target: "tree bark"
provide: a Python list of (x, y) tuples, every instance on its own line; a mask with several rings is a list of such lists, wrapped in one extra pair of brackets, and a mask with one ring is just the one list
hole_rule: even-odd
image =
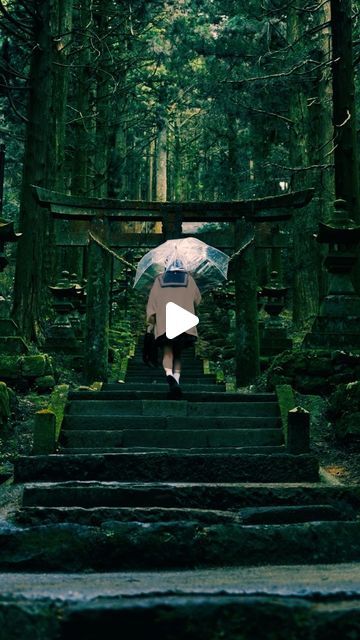
[(74, 143), (71, 182), (71, 193), (75, 195), (87, 195), (90, 184), (90, 158), (92, 150), (91, 136), (92, 132), (92, 99), (94, 83), (94, 76), (91, 61), (91, 53), (89, 29), (93, 22), (89, 0), (83, 0), (77, 6), (74, 16), (78, 34), (78, 39), (77, 43), (79, 51), (77, 59), (78, 68), (74, 80), (74, 121), (71, 126)]
[(34, 184), (52, 189), (63, 180), (64, 136), (66, 96), (57, 96), (55, 90), (61, 84), (63, 92), (66, 92), (66, 79), (62, 78), (60, 68), (55, 70), (54, 63), (63, 52), (62, 46), (63, 42), (59, 34), (60, 24), (69, 24), (71, 19), (67, 13), (71, 11), (72, 3), (68, 0), (62, 4), (55, 0), (48, 1), (36, 0), (34, 7), (33, 31), (35, 44), (32, 50), (29, 79), (30, 90), (29, 95), (21, 192), (20, 199), (20, 228), (23, 234), (19, 241), (16, 264), (13, 315), (26, 339), (41, 340), (42, 334), (41, 318), (45, 311), (48, 298), (46, 286), (51, 271), (48, 267), (50, 258), (45, 258), (45, 254), (51, 252), (51, 219), (36, 202), (30, 186)]
[(101, 47), (101, 56), (96, 71), (96, 123), (95, 146), (95, 161), (94, 194), (99, 197), (108, 197), (109, 143), (109, 134), (111, 119), (112, 103), (111, 99), (112, 85), (111, 78), (112, 80), (111, 58), (109, 49), (110, 45), (107, 35), (109, 27), (108, 24), (112, 9), (112, 4), (111, 0), (98, 0), (98, 4), (94, 14), (94, 19), (98, 35), (103, 41)]
[[(257, 306), (257, 282), (255, 260), (255, 249), (253, 243), (235, 260), (232, 266), (235, 283), (235, 312), (236, 316), (235, 341), (235, 369), (237, 387), (248, 385), (260, 374), (259, 351), (258, 315)], [(235, 248), (240, 245), (242, 222), (235, 222)]]
[(350, 215), (358, 221), (360, 220), (359, 170), (356, 133), (356, 114), (353, 57), (351, 7), (351, 0), (331, 0), (332, 55), (333, 115), (335, 142), (334, 160), (335, 164), (335, 194), (337, 199), (341, 198), (347, 201), (349, 208)]
[(167, 124), (165, 119), (162, 119), (159, 125), (156, 143), (156, 201), (167, 201)]
[[(309, 205), (302, 211), (296, 212), (293, 221), (293, 318), (294, 325), (300, 327), (317, 313), (319, 301), (318, 292), (318, 279), (313, 275), (317, 273), (317, 252), (312, 235), (317, 227), (313, 206)], [(306, 87), (300, 85), (295, 88), (290, 86), (289, 97), (290, 101), (289, 116), (292, 122), (290, 130), (289, 161), (292, 168), (305, 167), (309, 165), (309, 117), (307, 101)], [(289, 6), (288, 23), (288, 40), (295, 44), (301, 39), (304, 29), (304, 17), (302, 0), (296, 0)], [(292, 190), (309, 187), (309, 171), (293, 171), (290, 182)]]
[[(108, 373), (109, 322), (109, 304), (111, 269), (111, 255), (90, 238), (88, 254), (88, 268), (87, 299), (84, 356), (84, 376), (86, 384), (96, 381), (107, 381)], [(107, 222), (100, 220), (93, 223), (92, 228), (94, 235), (107, 243), (108, 239), (107, 234)]]

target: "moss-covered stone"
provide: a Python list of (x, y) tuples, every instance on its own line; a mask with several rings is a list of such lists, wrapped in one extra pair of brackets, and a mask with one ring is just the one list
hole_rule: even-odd
[(50, 375), (45, 375), (37, 378), (36, 378), (35, 382), (35, 386), (36, 388), (40, 393), (45, 392), (45, 393), (50, 391), (54, 388), (56, 383), (54, 377)]
[(49, 409), (42, 409), (35, 414), (34, 431), (33, 454), (50, 454), (55, 452), (56, 442), (56, 417), (53, 411)]
[(4, 382), (0, 382), (0, 427), (6, 424), (10, 416), (10, 398), (9, 391), (7, 386)]
[(0, 378), (11, 379), (15, 379), (21, 376), (22, 371), (21, 370), (21, 360), (18, 356), (2, 355), (0, 359)]
[(47, 365), (46, 356), (43, 354), (35, 354), (37, 355), (27, 356), (22, 358), (22, 374), (26, 377), (37, 377), (45, 375), (46, 363)]
[(343, 384), (339, 385), (335, 392), (330, 397), (328, 410), (327, 414), (329, 418), (334, 425), (335, 433), (338, 438), (344, 440), (360, 439), (360, 381), (356, 381), (348, 384)]
[(19, 336), (15, 336), (9, 335), (11, 336), (0, 336), (0, 352), (8, 354), (20, 354), (28, 352), (28, 348), (26, 344), (23, 339)]
[(54, 413), (56, 418), (56, 432), (55, 436), (57, 442), (60, 434), (61, 426), (64, 414), (65, 407), (67, 400), (69, 388), (69, 385), (62, 384), (55, 387), (51, 395), (49, 407)]
[(339, 351), (304, 349), (296, 349), (292, 351), (287, 351), (275, 357), (266, 374), (268, 390), (273, 391), (277, 385), (289, 384), (297, 391), (304, 394), (327, 394), (332, 392), (338, 384), (351, 382), (359, 379), (360, 365), (359, 367), (360, 355)]

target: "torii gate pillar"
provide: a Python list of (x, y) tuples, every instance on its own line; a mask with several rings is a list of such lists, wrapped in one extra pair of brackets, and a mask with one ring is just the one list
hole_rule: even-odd
[[(88, 253), (88, 275), (86, 305), (85, 345), (84, 354), (84, 381), (89, 384), (96, 380), (106, 382), (108, 378), (109, 323), (109, 307), (111, 260), (109, 252), (104, 250), (92, 237), (90, 233)], [(91, 223), (90, 231), (93, 231), (95, 236), (108, 242), (108, 227), (107, 220), (103, 218), (95, 218)]]

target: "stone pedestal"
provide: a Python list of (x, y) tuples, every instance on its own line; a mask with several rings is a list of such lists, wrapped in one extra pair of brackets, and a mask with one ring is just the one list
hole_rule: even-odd
[(351, 274), (357, 259), (356, 251), (360, 240), (360, 227), (348, 216), (346, 202), (342, 200), (336, 200), (333, 216), (327, 223), (320, 223), (317, 241), (329, 245), (329, 251), (324, 261), (324, 265), (330, 275), (328, 292), (321, 303), (318, 315), (315, 320), (310, 333), (306, 334), (303, 345), (307, 348), (324, 348), (354, 350), (360, 350), (360, 296), (356, 293), (351, 280)]
[(268, 298), (264, 305), (264, 310), (268, 313), (268, 317), (264, 322), (260, 336), (260, 353), (262, 358), (267, 358), (278, 354), (284, 351), (292, 348), (292, 340), (287, 337), (287, 328), (281, 315), (285, 305), (285, 298), (288, 288), (283, 286), (279, 280), (277, 271), (272, 271), (269, 282), (262, 290), (261, 295)]

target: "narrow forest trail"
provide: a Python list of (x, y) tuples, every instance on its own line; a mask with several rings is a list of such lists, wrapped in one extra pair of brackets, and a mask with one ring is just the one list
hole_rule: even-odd
[[(324, 612), (309, 609), (306, 601), (274, 602), (274, 575), (283, 585), (283, 596), (304, 596), (309, 580), (308, 594), (322, 593), (325, 571), (317, 582), (315, 565), (328, 565), (332, 587), (325, 598), (337, 592), (331, 578), (344, 564), (360, 561), (360, 493), (354, 488), (330, 485), (320, 479), (318, 461), (312, 454), (290, 455), (284, 444), (276, 395), (230, 393), (210, 375), (204, 375), (202, 363), (190, 351), (184, 356), (183, 400), (167, 400), (162, 371), (144, 370), (139, 349), (129, 366), (125, 384), (105, 383), (100, 391), (72, 391), (69, 396), (61, 436), (61, 450), (56, 455), (20, 457), (15, 468), (15, 481), (23, 486), (23, 498), (14, 527), (0, 533), (0, 571), (26, 576), (24, 584), (29, 584), (29, 572), (41, 572), (50, 585), (48, 598), (38, 597), (45, 609), (61, 589), (61, 574), (64, 579), (63, 605), (65, 609), (73, 575), (78, 595), (56, 625), (56, 634), (45, 637), (73, 637), (85, 625), (88, 638), (95, 638), (101, 627), (108, 629), (115, 620), (126, 628), (138, 618), (139, 637), (144, 637), (152, 623), (169, 638), (171, 624), (179, 624), (183, 631), (175, 637), (194, 637), (185, 630), (190, 626), (198, 637), (215, 637), (216, 619), (221, 619), (228, 638), (235, 638), (238, 621), (260, 632), (268, 615), (283, 615), (286, 629), (296, 629), (293, 605), (313, 628)], [(251, 566), (265, 572), (255, 585), (251, 581)], [(243, 600), (238, 591), (243, 594), (257, 594), (253, 602)], [(347, 610), (360, 625), (356, 606)], [(337, 608), (329, 606), (326, 627)], [(88, 585), (98, 584), (89, 602)], [(22, 597), (14, 595), (15, 605), (21, 607)], [(114, 598), (122, 592), (132, 600)], [(169, 613), (167, 618), (161, 613), (164, 607)], [(3, 605), (0, 591), (0, 620)]]

